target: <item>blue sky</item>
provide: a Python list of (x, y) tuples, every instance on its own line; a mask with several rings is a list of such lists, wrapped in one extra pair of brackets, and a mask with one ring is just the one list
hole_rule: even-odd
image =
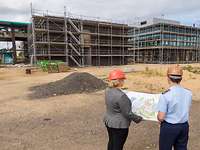
[(52, 0), (7, 0), (1, 2), (0, 9), (0, 20), (24, 21), (26, 22), (30, 21), (30, 4), (32, 1), (34, 9), (48, 10), (56, 12), (62, 12), (65, 6), (67, 7), (67, 11), (77, 14), (86, 16), (90, 16), (104, 18), (111, 20), (118, 20), (126, 22), (135, 22), (139, 18), (161, 17), (164, 13), (164, 18), (169, 19), (174, 19), (180, 21), (184, 24), (192, 25), (194, 23), (200, 24), (200, 0), (56, 0), (58, 1)]

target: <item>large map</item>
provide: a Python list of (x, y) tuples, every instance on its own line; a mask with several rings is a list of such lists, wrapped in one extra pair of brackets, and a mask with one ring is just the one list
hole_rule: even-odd
[(124, 90), (123, 92), (128, 96), (132, 103), (132, 111), (138, 115), (142, 116), (144, 120), (157, 121), (157, 113), (156, 108), (161, 94), (152, 94), (136, 92), (128, 91)]

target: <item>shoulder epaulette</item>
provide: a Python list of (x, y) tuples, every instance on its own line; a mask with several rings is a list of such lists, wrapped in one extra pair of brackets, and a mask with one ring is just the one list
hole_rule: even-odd
[(186, 90), (191, 91), (190, 89), (186, 88), (185, 87)]
[(164, 94), (170, 91), (170, 89), (165, 90), (167, 91), (162, 92), (162, 94)]

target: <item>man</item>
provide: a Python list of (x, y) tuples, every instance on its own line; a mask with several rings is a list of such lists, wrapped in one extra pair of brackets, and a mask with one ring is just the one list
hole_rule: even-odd
[(189, 112), (192, 100), (192, 95), (191, 91), (184, 88), (180, 85), (181, 79), (182, 81), (183, 72), (180, 66), (178, 65), (173, 65), (168, 68), (167, 75), (168, 81), (170, 88), (161, 95), (158, 105), (158, 115), (157, 117), (159, 122), (161, 123), (160, 128), (159, 146), (159, 150), (172, 150), (173, 147), (174, 149), (175, 150), (187, 150), (188, 137), (189, 131), (189, 126), (188, 122), (189, 116)]

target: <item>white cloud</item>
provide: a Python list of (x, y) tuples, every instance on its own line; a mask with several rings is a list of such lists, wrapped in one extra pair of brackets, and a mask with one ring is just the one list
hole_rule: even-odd
[[(59, 12), (63, 14), (64, 6), (66, 6), (69, 11), (73, 13), (88, 16), (107, 18), (114, 20), (129, 20), (133, 21), (137, 17), (147, 17), (160, 16), (164, 13), (166, 18), (175, 19), (188, 23), (194, 22), (195, 20), (199, 20), (200, 12), (199, 8), (200, 8), (200, 0), (58, 0), (32, 0), (33, 7), (37, 9), (50, 10), (50, 11)], [(30, 21), (30, 4), (31, 0), (8, 0), (6, 1), (2, 1), (0, 7), (0, 20), (4, 19), (5, 20)]]

